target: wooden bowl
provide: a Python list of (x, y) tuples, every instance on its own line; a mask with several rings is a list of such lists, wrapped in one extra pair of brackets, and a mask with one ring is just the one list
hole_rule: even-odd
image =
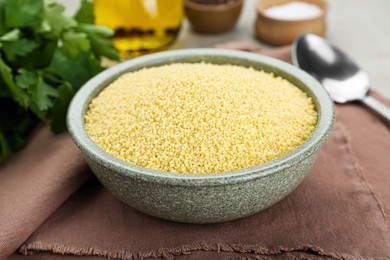
[(257, 18), (255, 24), (255, 28), (256, 36), (261, 40), (267, 43), (275, 45), (282, 45), (289, 44), (299, 35), (305, 33), (311, 33), (323, 36), (326, 34), (326, 17), (328, 9), (327, 3), (323, 0), (299, 0), (299, 2), (304, 2), (316, 5), (323, 10), (321, 15), (313, 18), (294, 20), (287, 20), (277, 19), (270, 17), (265, 14), (265, 10), (271, 7), (286, 4), (292, 2), (296, 2), (296, 0), (261, 0), (258, 5), (257, 10)]
[(234, 26), (239, 18), (243, 3), (243, 0), (237, 0), (231, 3), (227, 4), (203, 4), (189, 0), (185, 0), (185, 9), (186, 15), (192, 27), (193, 31), (200, 33), (212, 34), (217, 33), (222, 33), (231, 30)]

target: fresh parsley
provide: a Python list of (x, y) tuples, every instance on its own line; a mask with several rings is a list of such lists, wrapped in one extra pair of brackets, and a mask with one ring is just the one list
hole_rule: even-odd
[(111, 38), (114, 32), (106, 27), (94, 25), (94, 15), (91, 1), (82, 0), (80, 9), (74, 17), (64, 15), (64, 7), (55, 0), (0, 0), (0, 163), (6, 159), (10, 154), (24, 147), (27, 137), (40, 122), (49, 123), (53, 132), (58, 133), (66, 130), (66, 114), (68, 106), (73, 96), (86, 81), (104, 69), (101, 65), (101, 58), (105, 57), (113, 60), (118, 60), (117, 52), (112, 43)]

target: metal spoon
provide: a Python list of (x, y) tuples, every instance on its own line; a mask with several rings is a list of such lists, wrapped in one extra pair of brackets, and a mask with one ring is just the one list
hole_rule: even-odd
[(384, 104), (371, 96), (367, 95), (370, 85), (368, 74), (360, 68), (357, 62), (337, 48), (329, 43), (325, 39), (313, 34), (303, 34), (295, 39), (292, 46), (292, 63), (304, 70), (316, 78), (325, 88), (329, 93), (331, 97), (335, 102), (344, 103), (351, 101), (359, 101), (366, 105), (381, 115), (381, 116), (390, 121), (390, 107)]

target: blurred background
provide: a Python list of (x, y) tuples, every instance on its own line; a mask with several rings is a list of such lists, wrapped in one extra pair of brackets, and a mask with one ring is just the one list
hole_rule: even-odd
[[(390, 0), (375, 0), (371, 1), (363, 0), (327, 0), (329, 7), (329, 12), (326, 19), (328, 28), (326, 38), (331, 42), (347, 52), (353, 57), (359, 61), (362, 66), (369, 73), (372, 84), (372, 88), (378, 90), (385, 96), (390, 97), (390, 18), (389, 14), (390, 8)], [(219, 34), (199, 34), (192, 31), (188, 21), (185, 17), (181, 28), (176, 39), (169, 49), (173, 49), (201, 47), (214, 47), (218, 44), (234, 41), (239, 41), (250, 42), (265, 48), (271, 48), (274, 47), (258, 40), (255, 36), (255, 30), (254, 25), (256, 18), (256, 12), (257, 0), (244, 0), (243, 8), (237, 24), (231, 31)], [(69, 14), (74, 14), (80, 5), (80, 0), (60, 0), (67, 8), (66, 12)]]

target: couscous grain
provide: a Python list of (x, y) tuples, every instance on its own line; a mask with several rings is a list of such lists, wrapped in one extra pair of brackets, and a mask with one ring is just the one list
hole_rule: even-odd
[(258, 165), (284, 155), (300, 145), (307, 139), (316, 127), (317, 115), (313, 102), (305, 93), (286, 80), (263, 71), (231, 65), (216, 65), (204, 63), (189, 64), (185, 63), (179, 63), (158, 67), (148, 68), (122, 75), (102, 91), (90, 104), (85, 117), (85, 128), (94, 142), (109, 154), (135, 165), (166, 172), (189, 173), (214, 173), (230, 171)]

